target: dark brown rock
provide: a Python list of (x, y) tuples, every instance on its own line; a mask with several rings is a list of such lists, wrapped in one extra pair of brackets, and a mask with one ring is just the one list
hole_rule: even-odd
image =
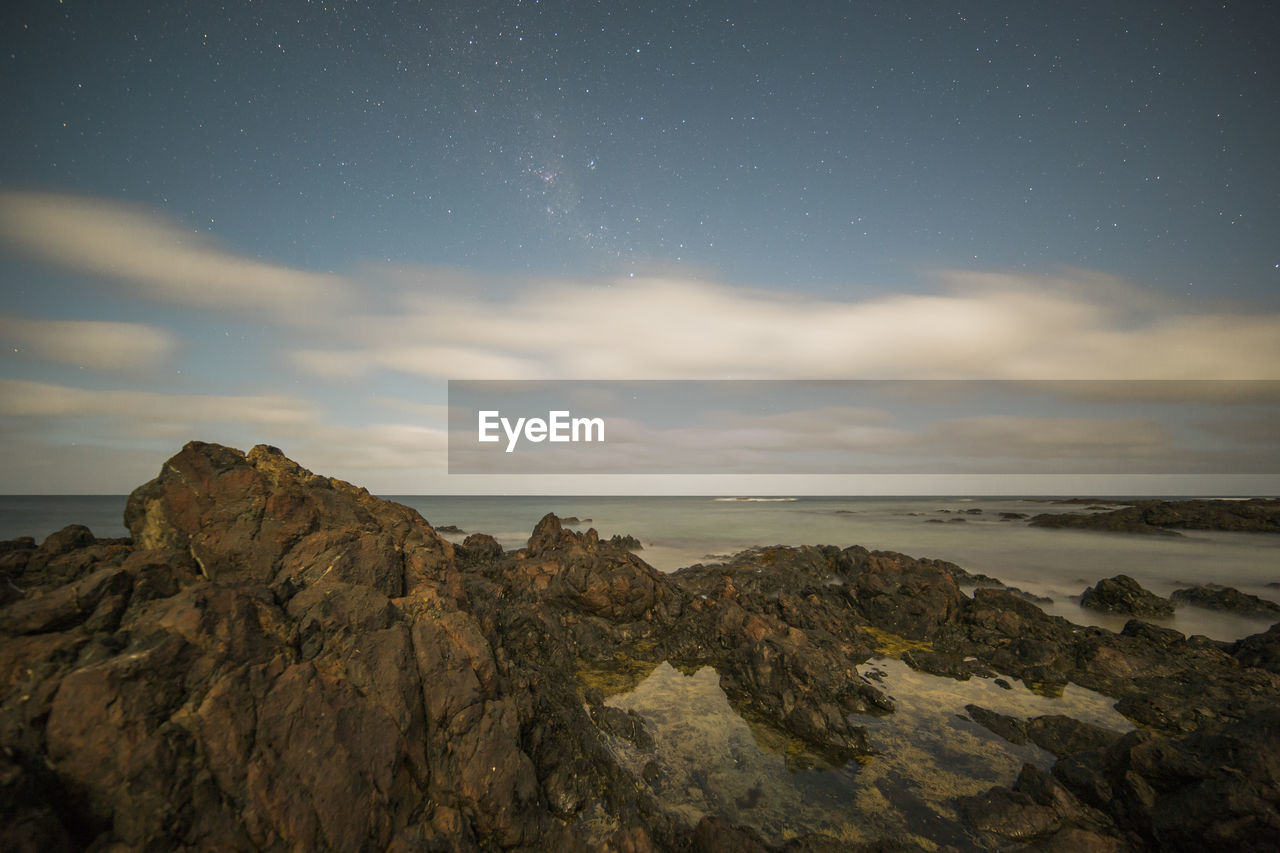
[(1150, 849), (1185, 851), (1219, 849), (1259, 851), (1280, 847), (1280, 813), (1276, 794), (1280, 780), (1280, 711), (1273, 707), (1234, 722), (1208, 724), (1181, 739), (1141, 730), (1129, 733), (1106, 750), (1078, 754), (1070, 764), (1060, 762), (1053, 772), (1066, 786), (1109, 813), (1119, 825), (1127, 827)]
[(44, 554), (51, 557), (64, 555), (72, 551), (87, 547), (95, 543), (96, 539), (88, 527), (77, 524), (72, 524), (48, 536), (40, 546), (40, 551)]
[[(607, 813), (618, 835), (645, 850), (689, 835), (634, 793), (629, 777), (609, 757), (577, 697), (564, 629), (547, 637), (556, 653), (513, 662), (499, 626), (484, 626), (469, 609), (466, 581), (445, 544), (416, 512), (306, 471), (268, 447), (244, 454), (214, 445), (190, 444), (129, 500), (128, 518), (136, 548), (65, 530), (44, 549), (11, 548), (60, 570), (0, 610), (0, 720), (6, 760), (0, 784), (13, 794), (2, 812), (7, 847), (171, 849), (474, 849), (519, 846), (546, 849), (608, 841), (581, 819)], [(547, 574), (566, 577), (554, 596), (596, 618), (660, 616), (681, 597), (633, 558), (577, 541), (557, 543), (570, 567), (543, 554)], [(610, 560), (621, 560), (630, 584), (608, 584)], [(471, 548), (486, 560), (504, 556), (480, 539)]]
[(131, 494), (124, 517), (138, 548), (163, 548), (189, 553), (207, 579), (220, 582), (304, 583), (324, 578), (372, 586), (393, 597), (442, 580), (440, 570), (451, 562), (453, 547), (438, 537), (413, 509), (374, 498), (364, 490), (336, 480), (315, 476), (269, 446), (257, 446), (246, 456), (229, 448), (193, 442), (165, 464), (160, 476)]
[(621, 547), (629, 551), (638, 551), (643, 550), (643, 546), (639, 539), (628, 534), (614, 534), (609, 540), (611, 544)]
[(1179, 536), (1178, 532), (1150, 524), (1141, 510), (1135, 507), (1126, 507), (1115, 511), (1092, 514), (1068, 513), (1049, 513), (1033, 516), (1028, 523), (1030, 527), (1065, 529), (1078, 529), (1117, 533), (1133, 533), (1169, 536)]
[(982, 795), (960, 798), (960, 811), (970, 824), (980, 831), (1013, 841), (1026, 841), (1046, 836), (1062, 827), (1061, 819), (1051, 807), (1039, 804), (1028, 794), (997, 787)]
[(544, 576), (547, 596), (580, 611), (614, 620), (665, 620), (679, 613), (682, 597), (667, 577), (646, 564), (617, 543), (600, 541), (594, 528), (581, 533), (564, 529), (558, 517), (549, 514), (540, 521), (530, 539), (519, 569), (524, 573)]
[(759, 834), (750, 828), (735, 826), (715, 816), (706, 816), (699, 821), (694, 830), (691, 849), (697, 853), (764, 853), (768, 850)]
[(1028, 737), (1027, 724), (1025, 720), (993, 711), (976, 705), (971, 704), (965, 706), (965, 710), (973, 721), (1010, 742), (1019, 745), (1027, 743)]
[(916, 561), (903, 555), (886, 552), (872, 552), (852, 547), (845, 552), (852, 564), (847, 589), (860, 613), (875, 625), (908, 638), (923, 638), (936, 632), (941, 625), (955, 619), (960, 611), (963, 598), (952, 575), (943, 564)]
[(1265, 632), (1243, 638), (1230, 647), (1230, 653), (1245, 666), (1265, 669), (1280, 675), (1280, 621)]
[(105, 567), (79, 581), (45, 591), (38, 591), (19, 600), (0, 610), (0, 632), (12, 634), (30, 634), (60, 631), (81, 623), (90, 616), (106, 596), (126, 596), (131, 589), (133, 576), (121, 568)]
[(1080, 603), (1082, 607), (1103, 612), (1136, 616), (1146, 618), (1172, 616), (1174, 611), (1173, 603), (1146, 590), (1131, 577), (1122, 574), (1100, 581), (1095, 585), (1086, 589), (1082, 595)]
[(1119, 732), (1062, 715), (1043, 715), (1028, 720), (1026, 728), (1028, 740), (1059, 757), (1086, 751), (1105, 749), (1121, 737)]
[(454, 546), (456, 558), (460, 565), (475, 566), (490, 564), (503, 558), (504, 551), (500, 544), (491, 535), (480, 533), (475, 533), (467, 536), (462, 544)]

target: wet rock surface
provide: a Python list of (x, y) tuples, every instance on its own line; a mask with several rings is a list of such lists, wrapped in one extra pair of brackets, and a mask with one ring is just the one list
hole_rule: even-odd
[[(450, 850), (768, 850), (758, 833), (713, 815), (693, 824), (672, 817), (652, 792), (653, 773), (633, 775), (616, 758), (619, 743), (644, 752), (653, 742), (643, 717), (608, 705), (584, 673), (643, 673), (666, 661), (679, 668), (714, 667), (725, 695), (744, 716), (782, 732), (835, 766), (876, 749), (859, 721), (893, 712), (894, 702), (857, 668), (876, 654), (893, 653), (918, 669), (957, 678), (1002, 676), (1050, 693), (1071, 682), (1105, 693), (1141, 730), (1123, 735), (1057, 714), (1020, 719), (971, 705), (970, 718), (1010, 741), (1033, 743), (1057, 757), (1051, 772), (1029, 765), (1013, 784), (961, 802), (974, 846), (1046, 849), (1274, 849), (1280, 841), (1276, 791), (1280, 790), (1280, 628), (1230, 644), (1192, 638), (1134, 619), (1120, 633), (1072, 625), (1006, 589), (959, 590), (976, 578), (950, 563), (858, 548), (814, 546), (752, 549), (719, 564), (660, 574), (625, 547), (546, 516), (521, 550), (507, 551), (483, 533), (451, 546), (415, 511), (306, 470), (268, 446), (248, 452), (192, 442), (131, 496), (125, 516), (130, 540), (98, 540), (85, 528), (66, 528), (39, 545), (29, 539), (0, 544), (0, 846), (5, 849)], [(786, 850), (856, 849), (816, 835), (790, 842)]]

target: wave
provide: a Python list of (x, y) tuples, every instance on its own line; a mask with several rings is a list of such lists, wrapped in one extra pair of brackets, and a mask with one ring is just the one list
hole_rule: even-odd
[(714, 501), (727, 502), (789, 502), (799, 500), (794, 497), (719, 497), (711, 499)]

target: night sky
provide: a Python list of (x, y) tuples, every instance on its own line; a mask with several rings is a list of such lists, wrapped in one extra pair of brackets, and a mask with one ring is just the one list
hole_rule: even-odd
[[(0, 492), (128, 492), (189, 438), (279, 445), (306, 465), (388, 492), (548, 490), (554, 483), (466, 483), (443, 476), (444, 378), (1280, 378), (1280, 7), (1265, 3), (662, 3), (647, 7), (616, 3), (101, 3), (13, 2), (0, 11), (0, 289)], [(579, 491), (628, 489), (588, 481)]]

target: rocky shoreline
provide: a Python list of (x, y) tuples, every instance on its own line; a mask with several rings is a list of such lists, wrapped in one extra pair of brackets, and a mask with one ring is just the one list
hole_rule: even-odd
[[(192, 442), (128, 499), (128, 539), (99, 540), (83, 527), (66, 528), (39, 545), (29, 539), (0, 543), (0, 847), (13, 850), (150, 849), (299, 850), (770, 850), (757, 831), (712, 814), (691, 825), (664, 807), (656, 768), (632, 772), (617, 757), (619, 742), (643, 749), (651, 736), (642, 717), (605, 703), (611, 678), (626, 684), (664, 662), (681, 669), (713, 667), (733, 708), (832, 766), (873, 757), (879, 749), (866, 721), (894, 713), (894, 701), (857, 667), (878, 655), (892, 653), (917, 670), (955, 679), (1002, 677), (1052, 695), (1072, 683), (1106, 694), (1137, 728), (1124, 734), (1061, 715), (1018, 717), (972, 705), (967, 718), (1012, 743), (1031, 742), (1057, 757), (1049, 771), (1029, 764), (1016, 779), (956, 802), (971, 848), (1054, 850), (1273, 850), (1280, 846), (1280, 625), (1232, 644), (1191, 637), (1134, 618), (1118, 633), (1071, 624), (1007, 589), (960, 590), (978, 578), (950, 563), (864, 549), (814, 546), (753, 549), (723, 562), (662, 575), (629, 550), (637, 542), (571, 530), (552, 515), (539, 522), (525, 548), (509, 552), (482, 532), (450, 545), (416, 511), (303, 469), (270, 446), (248, 452)], [(911, 849), (891, 836), (860, 846), (812, 833), (783, 843), (786, 850)], [(1203, 587), (1187, 600), (1264, 607)], [(1151, 526), (1171, 524), (1165, 509), (1130, 506)], [(1146, 600), (1123, 584), (1112, 600)]]
[(1255, 498), (1244, 500), (1183, 500), (1179, 501), (1147, 500), (1123, 501), (1124, 506), (1114, 510), (1105, 506), (1089, 507), (1101, 511), (1081, 513), (1045, 513), (1033, 516), (1027, 524), (1034, 527), (1080, 529), (1113, 532), (1177, 536), (1180, 530), (1214, 530), (1236, 532), (1280, 533), (1280, 500), (1271, 498)]

